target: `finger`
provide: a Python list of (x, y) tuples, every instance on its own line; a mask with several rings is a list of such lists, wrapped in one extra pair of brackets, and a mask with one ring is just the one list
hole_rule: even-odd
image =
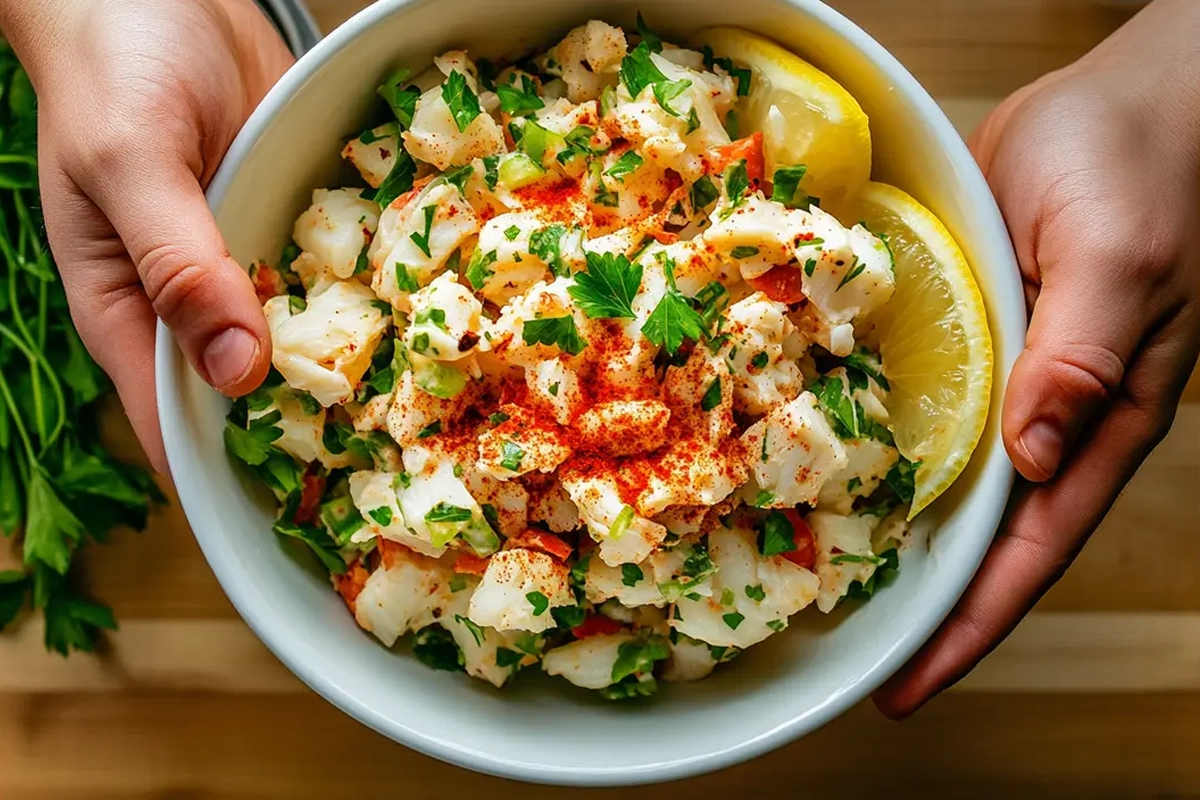
[(1187, 375), (1197, 356), (1196, 336), (1179, 319), (1139, 356), (1129, 382), (1132, 391), (1118, 399), (1068, 469), (1051, 484), (1030, 487), (1015, 507), (970, 587), (939, 631), (905, 667), (876, 692), (873, 699), (884, 714), (897, 720), (906, 716), (966, 674), (1004, 638), (1068, 566), (1138, 466), (1169, 429)]
[(143, 291), (136, 271), (120, 241), (92, 202), (80, 196), (70, 181), (46, 159), (41, 166), (43, 209), (51, 245), (61, 276), (74, 325), (91, 357), (113, 381), (129, 421), (153, 467), (163, 475), (169, 474), (157, 414), (154, 368), (155, 315)]
[(265, 376), (270, 366), (270, 340), (266, 322), (247, 273), (229, 256), (193, 170), (178, 153), (163, 153), (156, 147), (141, 147), (141, 134), (113, 137), (114, 144), (101, 147), (100, 157), (78, 172), (81, 186), (111, 222), (128, 251), (155, 313), (167, 324), (190, 362), (204, 380), (226, 394), (237, 396), (255, 389)]
[(1115, 397), (1122, 384), (1127, 364), (1140, 344), (1151, 312), (1150, 304), (1142, 301), (1142, 290), (1134, 284), (1122, 291), (1113, 291), (1114, 269), (1105, 263), (1058, 264), (1046, 271), (1027, 334), (1026, 346), (1015, 363), (1006, 389), (1002, 419), (1002, 432), (1006, 448), (1020, 475), (1037, 483), (1052, 478), (1081, 431), (1091, 422), (1097, 409)]

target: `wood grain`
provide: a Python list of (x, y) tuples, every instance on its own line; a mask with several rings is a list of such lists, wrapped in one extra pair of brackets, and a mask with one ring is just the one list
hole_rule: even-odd
[(185, 800), (326, 800), (345, 797), (486, 798), (490, 800), (534, 800), (581, 796), (603, 800), (689, 800), (693, 798), (755, 798), (836, 797), (849, 800), (885, 797), (1080, 799), (1196, 797), (1200, 776), (1200, 695), (946, 695), (901, 726), (884, 720), (866, 702), (809, 737), (752, 762), (716, 774), (664, 786), (586, 792), (525, 785), (469, 773), (406, 750), (361, 727), (314, 695), (233, 697), (207, 694), (134, 693), (118, 696), (0, 696), (0, 796), (8, 800)]

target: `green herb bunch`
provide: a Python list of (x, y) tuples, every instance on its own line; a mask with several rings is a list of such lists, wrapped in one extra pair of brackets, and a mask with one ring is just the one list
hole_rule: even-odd
[(95, 404), (110, 388), (106, 378), (88, 355), (70, 319), (65, 295), (47, 245), (38, 203), (36, 148), (36, 97), (28, 77), (5, 42), (0, 40), (0, 369), (0, 534), (18, 539), (25, 569), (0, 571), (0, 629), (6, 628), (29, 604), (44, 613), (46, 647), (67, 656), (71, 649), (93, 651), (100, 629), (116, 629), (111, 609), (77, 595), (71, 588), (73, 555), (88, 542), (103, 542), (114, 526), (144, 527), (150, 505), (165, 500), (145, 470), (116, 461), (99, 443)]

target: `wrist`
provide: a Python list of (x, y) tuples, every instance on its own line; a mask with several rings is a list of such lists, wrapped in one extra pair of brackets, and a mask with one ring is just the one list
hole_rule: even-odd
[(26, 0), (0, 0), (0, 32), (8, 42), (26, 70), (36, 90), (40, 75), (48, 65), (62, 57), (63, 48), (55, 45), (63, 41), (65, 32), (71, 29), (83, 8), (69, 0), (39, 0), (33, 3)]

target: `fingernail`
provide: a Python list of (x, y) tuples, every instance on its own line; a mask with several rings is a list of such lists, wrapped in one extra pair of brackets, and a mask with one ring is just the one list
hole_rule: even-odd
[(1063, 449), (1063, 438), (1057, 428), (1044, 420), (1035, 420), (1027, 426), (1020, 436), (1019, 441), (1025, 453), (1036, 468), (1048, 479), (1054, 475), (1061, 461)]
[(252, 369), (257, 358), (259, 347), (258, 339), (244, 329), (236, 328), (229, 328), (218, 335), (208, 344), (203, 353), (203, 365), (211, 384), (216, 388), (223, 391), (235, 386), (243, 380)]

